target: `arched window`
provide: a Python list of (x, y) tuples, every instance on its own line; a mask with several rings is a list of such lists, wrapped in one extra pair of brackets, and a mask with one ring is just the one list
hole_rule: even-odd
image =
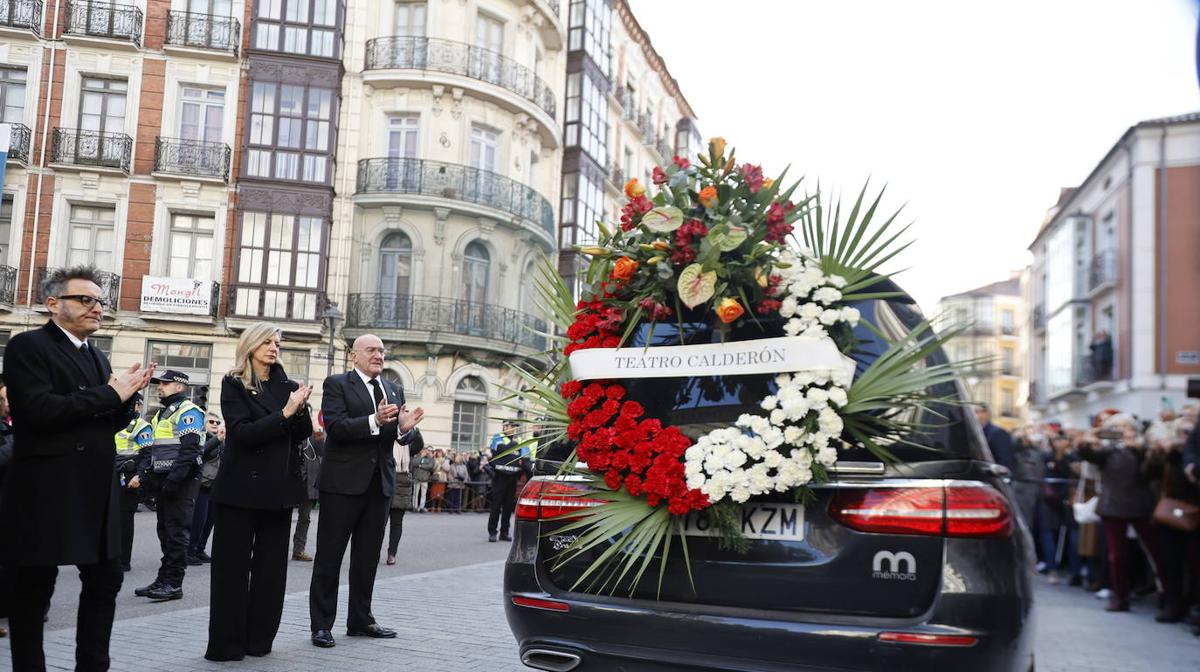
[(385, 237), (380, 248), (380, 261), (379, 292), (386, 295), (407, 296), (410, 291), (410, 281), (412, 270), (412, 243), (408, 236), (401, 232), (392, 232)]
[(474, 335), (484, 335), (486, 305), (488, 296), (488, 280), (490, 268), (490, 256), (483, 244), (476, 241), (468, 244), (464, 252), (463, 263), (463, 303), (460, 308), (458, 318), (458, 326), (466, 333)]
[(487, 414), (487, 397), (486, 388), (482, 380), (472, 375), (462, 379), (455, 390), (452, 420), (451, 448), (456, 450), (477, 451), (484, 447), (486, 438), (484, 434)]
[(405, 395), (406, 399), (412, 392), (412, 390), (406, 389), (399, 373), (392, 369), (384, 369), (380, 375), (384, 380), (393, 384), (401, 388)]
[(412, 244), (410, 238), (402, 232), (392, 232), (385, 237), (380, 247), (379, 268), (378, 299), (375, 303), (375, 324), (386, 327), (399, 328), (406, 328), (409, 322), (411, 308), (410, 283), (412, 272)]

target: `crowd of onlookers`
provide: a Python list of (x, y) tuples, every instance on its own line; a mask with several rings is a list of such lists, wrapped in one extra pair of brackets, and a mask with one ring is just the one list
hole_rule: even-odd
[(1009, 441), (997, 439), (994, 424), (988, 437), (996, 459), (1010, 468), (1021, 514), (1036, 542), (1039, 570), (1051, 582), (1079, 586), (1105, 600), (1108, 611), (1127, 611), (1139, 598), (1155, 604), (1158, 622), (1189, 622), (1200, 636), (1200, 431), (1196, 430), (1200, 404), (1192, 402), (1179, 413), (1164, 409), (1156, 418), (1145, 419), (1111, 409), (1095, 416), (1091, 427), (1066, 427), (1052, 422), (1018, 428)]

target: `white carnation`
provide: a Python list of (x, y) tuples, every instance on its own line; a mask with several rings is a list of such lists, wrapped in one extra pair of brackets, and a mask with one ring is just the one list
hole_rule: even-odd
[(828, 326), (833, 325), (841, 319), (841, 311), (834, 309), (827, 309), (821, 312), (820, 319), (821, 323)]
[(853, 327), (859, 323), (861, 315), (859, 310), (857, 308), (849, 307), (843, 307), (841, 310), (841, 320), (848, 323)]
[(826, 467), (831, 467), (837, 460), (837, 450), (831, 447), (827, 446), (818, 450), (817, 460)]
[(794, 425), (788, 425), (783, 432), (784, 439), (787, 443), (795, 445), (798, 444), (803, 435), (803, 431), (798, 427)]
[(797, 314), (801, 319), (810, 321), (818, 319), (822, 313), (822, 309), (819, 304), (809, 302), (798, 307)]
[(794, 296), (788, 296), (782, 300), (779, 313), (782, 317), (789, 318), (796, 314), (798, 307), (798, 302)]
[(842, 294), (838, 289), (831, 287), (822, 287), (814, 292), (812, 296), (813, 300), (827, 305), (832, 304), (838, 301), (842, 298)]
[(840, 288), (844, 287), (847, 283), (847, 281), (843, 276), (837, 275), (831, 275), (827, 277), (827, 282), (835, 287)]
[(843, 388), (834, 386), (827, 390), (829, 401), (835, 405), (840, 407), (846, 405), (848, 400), (846, 391)]

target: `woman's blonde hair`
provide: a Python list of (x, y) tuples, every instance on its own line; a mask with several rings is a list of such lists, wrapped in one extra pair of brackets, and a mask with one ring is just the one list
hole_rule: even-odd
[(273, 323), (263, 322), (258, 322), (247, 328), (241, 335), (236, 344), (235, 357), (235, 364), (229, 375), (239, 379), (247, 389), (256, 388), (261, 384), (254, 370), (251, 358), (252, 353), (268, 339), (281, 334), (281, 329)]

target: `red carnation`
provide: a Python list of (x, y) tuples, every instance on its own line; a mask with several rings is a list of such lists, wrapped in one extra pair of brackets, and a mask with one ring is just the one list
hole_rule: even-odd
[(678, 168), (683, 169), (687, 169), (690, 165), (688, 159), (683, 157), (677, 156), (673, 156), (672, 161)]
[(659, 167), (655, 166), (652, 171), (652, 182), (656, 185), (660, 185), (664, 184), (668, 181), (668, 177), (664, 171)]

